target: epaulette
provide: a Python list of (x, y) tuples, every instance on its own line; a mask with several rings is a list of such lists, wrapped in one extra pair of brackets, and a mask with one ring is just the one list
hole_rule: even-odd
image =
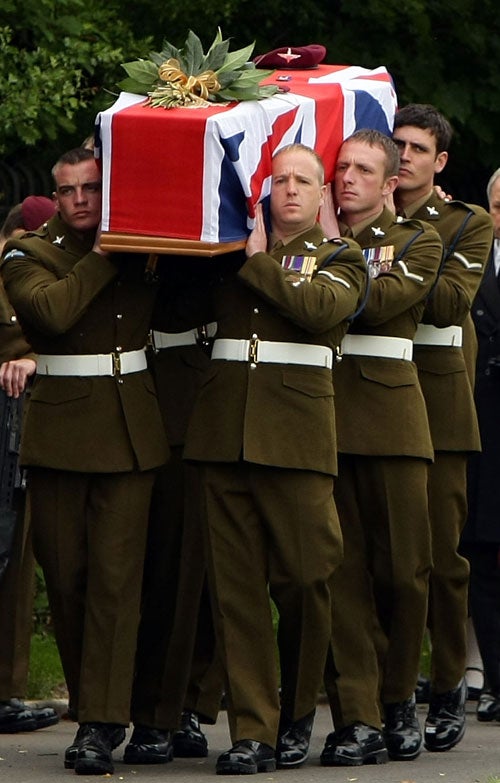
[(328, 245), (333, 245), (332, 251), (328, 255), (320, 264), (319, 269), (323, 268), (331, 264), (338, 255), (344, 250), (350, 247), (349, 241), (343, 238), (337, 237), (326, 240), (328, 242), (323, 243), (322, 247), (328, 247)]
[(23, 234), (21, 238), (26, 238), (26, 239), (37, 236), (38, 237), (46, 237), (48, 234), (48, 222), (44, 222), (37, 230), (28, 231)]
[(411, 217), (407, 218), (400, 216), (396, 216), (396, 224), (412, 229), (421, 230), (423, 225), (425, 224), (429, 226), (430, 224), (423, 219)]

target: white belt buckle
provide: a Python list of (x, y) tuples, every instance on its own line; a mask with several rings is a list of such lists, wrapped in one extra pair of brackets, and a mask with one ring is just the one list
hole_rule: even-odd
[(252, 337), (249, 341), (248, 359), (251, 364), (256, 365), (258, 362), (258, 351), (259, 339)]
[(121, 369), (122, 371), (121, 362), (121, 355), (115, 351), (111, 353), (112, 363), (112, 373), (111, 373), (113, 377), (121, 375)]

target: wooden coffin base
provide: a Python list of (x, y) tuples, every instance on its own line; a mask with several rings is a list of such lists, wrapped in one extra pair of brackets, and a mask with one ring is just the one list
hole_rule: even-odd
[(114, 232), (102, 232), (100, 243), (102, 249), (107, 252), (151, 253), (173, 255), (204, 256), (211, 257), (243, 249), (247, 242), (243, 240), (234, 242), (214, 243), (200, 241), (142, 235), (136, 235)]

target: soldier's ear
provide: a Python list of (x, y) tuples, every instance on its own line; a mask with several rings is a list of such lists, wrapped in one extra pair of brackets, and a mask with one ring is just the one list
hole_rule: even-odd
[(382, 196), (386, 197), (393, 193), (397, 186), (398, 182), (398, 176), (391, 176), (386, 179), (383, 186), (382, 191)]
[(441, 151), (436, 157), (435, 163), (434, 167), (435, 173), (439, 173), (443, 170), (447, 163), (448, 159), (448, 151)]

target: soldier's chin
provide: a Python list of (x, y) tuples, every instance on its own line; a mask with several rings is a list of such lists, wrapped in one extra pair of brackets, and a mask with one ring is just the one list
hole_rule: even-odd
[(88, 216), (80, 218), (76, 217), (72, 219), (71, 225), (75, 230), (84, 232), (94, 230), (97, 228), (99, 221), (98, 219)]

